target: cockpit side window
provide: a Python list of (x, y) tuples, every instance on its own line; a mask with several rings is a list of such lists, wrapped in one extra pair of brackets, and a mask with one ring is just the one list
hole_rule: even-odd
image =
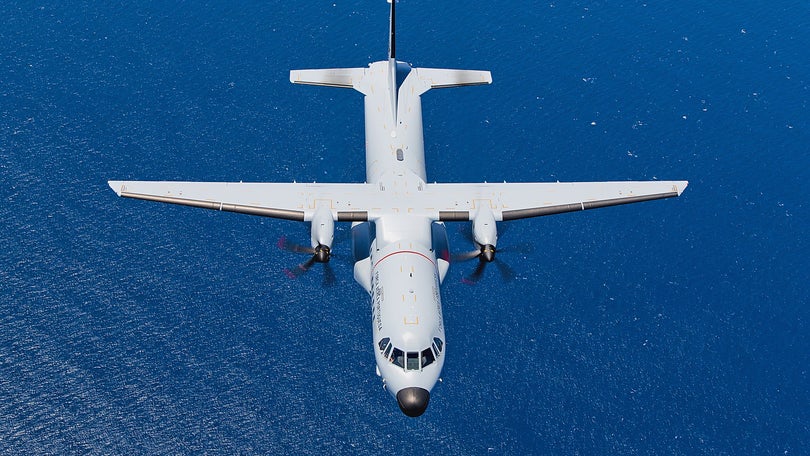
[(421, 364), (423, 368), (431, 364), (435, 361), (435, 357), (432, 350), (429, 347), (421, 352)]
[(379, 350), (382, 351), (384, 350), (389, 343), (390, 342), (390, 338), (386, 337), (380, 340), (378, 344), (379, 346)]
[(438, 354), (442, 352), (443, 346), (443, 342), (440, 338), (436, 337), (434, 337), (433, 342), (434, 340), (434, 345), (436, 348), (436, 353)]
[(389, 355), (393, 346), (389, 343), (385, 349), (383, 353), (383, 355), (387, 360), (389, 357)]

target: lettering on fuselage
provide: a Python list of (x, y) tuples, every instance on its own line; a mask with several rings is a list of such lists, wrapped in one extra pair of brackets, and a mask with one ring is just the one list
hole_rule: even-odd
[(438, 283), (438, 274), (434, 274), (433, 297), (434, 302), (436, 307), (436, 313), (438, 317), (438, 323), (437, 328), (439, 331), (443, 331), (443, 319), (441, 305), (440, 295)]
[(379, 271), (375, 271), (372, 277), (372, 320), (378, 331), (382, 331), (382, 319), (381, 308), (384, 297), (384, 289), (380, 283), (379, 276)]

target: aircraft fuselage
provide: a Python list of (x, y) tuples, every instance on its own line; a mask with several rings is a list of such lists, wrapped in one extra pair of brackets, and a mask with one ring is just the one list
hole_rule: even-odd
[[(436, 258), (433, 221), (408, 213), (405, 205), (400, 214), (385, 215), (373, 221), (375, 236), (370, 244), (369, 258), (358, 262), (354, 277), (370, 292), (372, 307), (373, 343), (378, 373), (381, 377), (385, 388), (396, 398), (403, 412), (416, 417), (424, 411), (429, 395), (439, 377), (444, 361), (444, 332), (439, 287), (447, 268), (447, 258)], [(391, 59), (371, 64), (360, 90), (365, 94), (366, 162), (366, 179), (394, 199), (422, 190), (426, 179), (420, 92), (416, 88), (417, 81), (409, 77), (412, 69), (408, 64)]]
[(495, 260), (497, 239), (496, 222), (601, 208), (680, 196), (688, 181), (647, 181), (480, 183), (426, 183), (421, 95), (431, 89), (490, 84), (493, 80), (489, 71), (413, 67), (395, 59), (395, 1), (390, 1), (390, 35), (388, 59), (372, 63), (368, 67), (291, 70), (289, 79), (292, 83), (354, 89), (364, 94), (366, 179), (364, 183), (121, 181), (112, 179), (107, 184), (122, 197), (311, 223), (311, 247), (297, 246), (291, 250), (312, 255), (298, 270), (307, 271), (313, 264), (329, 262), (335, 222), (351, 222), (355, 280), (370, 294), (375, 364), (384, 385), (407, 416), (419, 416), (424, 412), (444, 364), (446, 351), (440, 287), (449, 267), (449, 252), (445, 222), (471, 222), (475, 249), (468, 257), (480, 260), (472, 277), (479, 276), (486, 264)]

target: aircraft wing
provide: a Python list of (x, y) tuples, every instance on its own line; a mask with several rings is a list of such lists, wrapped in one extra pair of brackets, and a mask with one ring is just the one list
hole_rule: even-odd
[(352, 221), (356, 215), (351, 204), (358, 199), (358, 195), (367, 194), (369, 185), (365, 184), (270, 183), (212, 182), (136, 181), (108, 181), (109, 185), (119, 196), (124, 197), (210, 209), (298, 221), (310, 221), (317, 207), (324, 205), (332, 209), (334, 219), (341, 221)]
[(427, 186), (440, 197), (436, 199), (446, 199), (442, 204), (444, 210), (440, 211), (439, 220), (452, 221), (471, 220), (482, 205), (487, 205), (495, 217), (495, 221), (504, 221), (605, 207), (679, 196), (689, 183), (685, 181), (617, 181), (615, 182), (535, 183), (434, 184)]
[(451, 221), (472, 220), (482, 205), (488, 206), (497, 221), (502, 221), (556, 214), (679, 196), (689, 183), (685, 181), (639, 181), (555, 183), (462, 183), (420, 184), (407, 188), (386, 190), (384, 186), (372, 184), (314, 183), (173, 182), (168, 181), (110, 181), (109, 185), (119, 196), (209, 209), (300, 221), (310, 221), (317, 208), (324, 206), (330, 209), (335, 221), (365, 221), (392, 214), (426, 217), (434, 220)]

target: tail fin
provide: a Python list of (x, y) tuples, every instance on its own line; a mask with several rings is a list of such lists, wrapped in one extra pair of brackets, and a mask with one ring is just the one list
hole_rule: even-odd
[[(421, 94), (431, 89), (490, 84), (492, 79), (489, 71), (465, 70), (426, 68), (413, 68), (418, 76), (419, 80), (415, 89)], [(345, 88), (353, 88), (365, 94), (369, 87), (359, 83), (369, 69), (365, 68), (334, 68), (332, 69), (316, 69), (296, 70), (290, 71), (290, 81), (294, 83)], [(396, 61), (395, 16), (395, 10), (396, 0), (387, 0), (390, 6), (389, 41), (388, 62), (376, 62), (372, 64), (372, 68), (379, 64), (387, 66), (387, 85), (391, 100), (390, 105), (393, 111), (393, 118), (396, 119), (397, 100), (400, 87), (411, 68), (408, 64)]]
[(395, 8), (396, 0), (387, 0), (390, 4), (390, 12), (389, 31), (390, 29), (389, 38), (389, 51), (388, 56), (389, 60), (396, 59), (395, 38)]
[[(355, 85), (364, 74), (366, 68), (334, 68), (332, 69), (318, 69), (292, 70), (290, 73), (290, 79), (291, 83), (344, 88), (356, 88)], [(389, 32), (389, 43), (388, 58), (389, 66), (395, 66), (396, 45), (395, 36), (395, 8), (396, 0), (387, 0), (390, 5)], [(396, 105), (395, 101), (392, 105)]]

